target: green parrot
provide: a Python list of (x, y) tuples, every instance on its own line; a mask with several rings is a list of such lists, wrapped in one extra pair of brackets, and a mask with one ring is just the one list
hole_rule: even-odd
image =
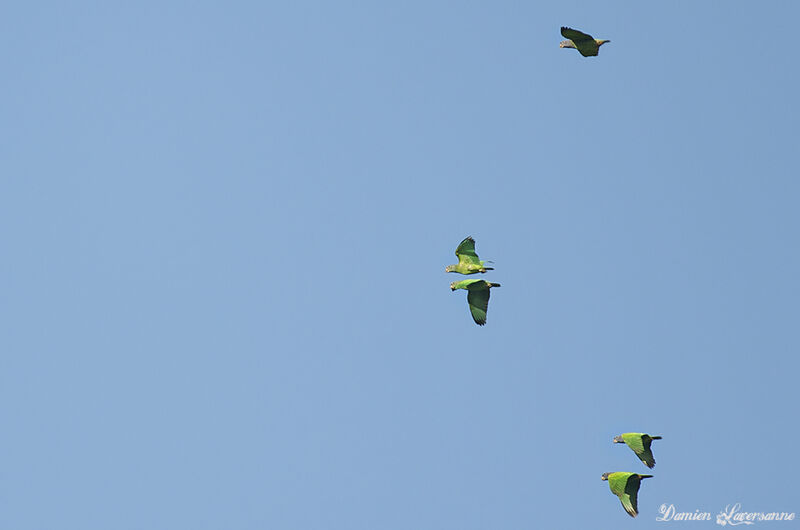
[(500, 287), (501, 285), (497, 283), (493, 283), (483, 280), (472, 279), (453, 282), (450, 285), (451, 290), (464, 289), (468, 291), (467, 300), (473, 318), (476, 324), (483, 326), (486, 322), (486, 315), (490, 294), (490, 288), (495, 287)]
[(459, 260), (458, 264), (446, 266), (445, 272), (455, 272), (466, 275), (478, 273), (484, 273), (488, 270), (495, 270), (492, 268), (483, 266), (489, 262), (480, 261), (475, 251), (475, 241), (471, 236), (466, 238), (460, 243), (455, 252)]
[(647, 478), (652, 478), (652, 475), (641, 475), (636, 473), (626, 472), (608, 472), (601, 475), (601, 480), (608, 481), (611, 491), (620, 498), (623, 507), (630, 516), (635, 517), (638, 513), (638, 492), (641, 480)]
[(577, 30), (566, 27), (561, 27), (561, 32), (562, 36), (569, 40), (562, 41), (559, 48), (576, 48), (584, 57), (593, 56), (597, 56), (599, 51), (600, 46), (611, 40), (605, 40), (595, 39), (589, 35)]
[(624, 443), (628, 445), (645, 465), (652, 469), (655, 465), (655, 461), (651, 449), (651, 444), (652, 440), (661, 440), (662, 436), (653, 436), (642, 433), (624, 433), (612, 439), (614, 443)]

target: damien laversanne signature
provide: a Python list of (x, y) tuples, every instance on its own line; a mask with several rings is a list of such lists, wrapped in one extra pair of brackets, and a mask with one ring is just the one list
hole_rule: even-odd
[[(731, 505), (727, 505), (725, 509), (721, 511), (717, 514), (716, 519), (717, 524), (723, 526), (729, 525), (734, 526), (743, 524), (747, 525), (751, 525), (758, 521), (794, 521), (796, 516), (795, 512), (747, 512), (741, 510), (741, 503), (736, 503)], [(712, 520), (711, 512), (703, 512), (698, 509), (693, 512), (682, 512), (677, 510), (673, 504), (662, 504), (659, 509), (660, 516), (655, 517), (657, 521), (695, 521)]]

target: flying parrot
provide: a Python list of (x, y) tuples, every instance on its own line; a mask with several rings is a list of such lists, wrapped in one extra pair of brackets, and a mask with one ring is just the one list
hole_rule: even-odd
[(624, 443), (628, 445), (645, 465), (652, 469), (655, 465), (655, 461), (651, 449), (651, 444), (652, 440), (661, 440), (662, 436), (653, 436), (642, 433), (624, 433), (612, 439), (614, 443)]
[(486, 322), (486, 315), (490, 294), (491, 287), (500, 287), (500, 283), (493, 283), (483, 280), (472, 279), (453, 282), (450, 285), (451, 290), (464, 289), (468, 291), (467, 299), (471, 314), (476, 324), (483, 326)]
[(644, 475), (628, 472), (608, 472), (601, 475), (601, 480), (608, 481), (611, 491), (620, 498), (623, 507), (630, 516), (635, 517), (638, 513), (638, 492), (641, 480), (647, 478), (652, 478), (652, 475)]
[(459, 260), (458, 264), (446, 266), (445, 272), (454, 272), (466, 275), (478, 273), (484, 273), (488, 270), (495, 270), (492, 268), (483, 266), (488, 262), (481, 261), (475, 251), (475, 241), (471, 236), (464, 239), (458, 246), (455, 253)]
[(561, 27), (561, 33), (567, 40), (560, 42), (560, 48), (576, 48), (584, 57), (593, 56), (597, 56), (599, 51), (600, 46), (611, 40), (605, 40), (595, 39), (591, 36), (580, 31), (565, 27)]

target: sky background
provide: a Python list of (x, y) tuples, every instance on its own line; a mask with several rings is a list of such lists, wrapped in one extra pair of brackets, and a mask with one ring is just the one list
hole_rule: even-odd
[[(791, 42), (800, 13), (797, 2), (438, 2), (297, 2), (8, 2), (0, 10), (0, 251), (2, 356), (0, 362), (0, 527), (11, 529), (477, 529), (717, 526), (712, 522), (656, 522), (660, 504), (716, 513), (737, 501), (745, 511), (800, 511), (797, 478), (800, 264), (798, 59)], [(495, 282), (486, 327), (472, 323), (463, 291), (450, 292), (448, 284), (465, 276), (443, 273), (458, 243), (469, 234), (497, 269), (481, 277)], [(604, 471), (650, 471), (612, 437), (629, 430), (657, 434), (655, 477), (641, 486), (638, 519), (629, 518), (600, 476)], [(611, 40), (594, 59), (558, 47), (562, 24)], [(757, 523), (768, 528), (798, 527), (797, 522)]]

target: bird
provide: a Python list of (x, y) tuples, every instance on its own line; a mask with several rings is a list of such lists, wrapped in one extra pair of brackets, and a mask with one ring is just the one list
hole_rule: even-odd
[(489, 270), (495, 270), (490, 267), (485, 267), (485, 261), (481, 261), (475, 251), (475, 240), (469, 235), (459, 244), (455, 252), (459, 260), (459, 264), (449, 265), (445, 267), (445, 272), (454, 272), (466, 275), (478, 273), (484, 273)]
[(595, 39), (591, 36), (580, 31), (566, 27), (561, 27), (561, 35), (567, 39), (560, 43), (560, 48), (576, 48), (584, 57), (593, 56), (597, 56), (599, 51), (600, 46), (611, 40), (605, 40)]
[(635, 518), (638, 513), (638, 492), (640, 485), (642, 479), (654, 477), (651, 475), (641, 475), (636, 473), (626, 472), (608, 472), (601, 475), (601, 480), (608, 481), (611, 492), (619, 497), (623, 507), (628, 514)]
[(473, 279), (454, 282), (450, 284), (451, 291), (458, 289), (463, 289), (468, 291), (467, 299), (470, 311), (474, 320), (477, 325), (482, 326), (486, 323), (486, 316), (490, 294), (491, 287), (500, 287), (500, 283), (494, 283), (483, 280)]
[(661, 440), (662, 436), (653, 436), (642, 433), (624, 433), (612, 439), (614, 443), (623, 443), (627, 444), (647, 467), (652, 469), (655, 465), (655, 461), (651, 449), (651, 444), (652, 440)]

